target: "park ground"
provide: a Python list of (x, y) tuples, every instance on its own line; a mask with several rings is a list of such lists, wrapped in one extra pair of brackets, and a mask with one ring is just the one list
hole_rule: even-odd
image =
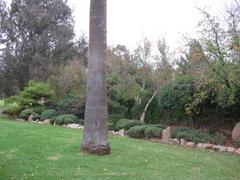
[(112, 149), (111, 155), (107, 156), (97, 156), (80, 153), (80, 145), (82, 140), (83, 134), (82, 130), (76, 129), (71, 129), (55, 126), (39, 125), (30, 123), (13, 121), (5, 117), (0, 117), (0, 179), (4, 180), (13, 179), (39, 179), (43, 180), (60, 179), (95, 179), (134, 179), (143, 179), (159, 180), (163, 179), (174, 180), (207, 180), (240, 180), (240, 157), (229, 153), (217, 153), (204, 150), (189, 149), (182, 147), (157, 143), (141, 140), (137, 140), (126, 137), (120, 137), (110, 136), (110, 141)]

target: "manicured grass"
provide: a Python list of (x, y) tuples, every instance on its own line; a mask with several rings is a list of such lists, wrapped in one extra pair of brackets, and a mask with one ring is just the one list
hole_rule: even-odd
[(115, 179), (162, 180), (186, 180), (190, 179), (199, 180), (240, 180), (240, 157), (238, 156), (226, 153), (215, 153), (191, 149), (187, 149), (177, 146), (154, 143), (141, 140), (136, 140), (125, 137), (111, 137), (112, 155), (102, 157), (84, 154), (80, 153), (79, 149), (82, 138), (82, 130), (70, 129), (59, 127), (39, 125), (0, 119), (0, 179), (6, 180), (11, 179), (41, 179), (39, 180), (64, 179), (68, 180), (75, 179), (88, 179), (92, 180), (103, 179)]

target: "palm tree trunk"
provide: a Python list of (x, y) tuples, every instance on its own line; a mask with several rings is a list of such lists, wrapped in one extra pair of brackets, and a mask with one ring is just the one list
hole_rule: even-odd
[(85, 125), (84, 134), (84, 138), (83, 142), (81, 146), (81, 150), (88, 153), (101, 155), (110, 154), (110, 146), (108, 140), (108, 134), (107, 119), (108, 115), (107, 102), (106, 72), (106, 55), (107, 41), (106, 18), (107, 0), (91, 0), (90, 7), (90, 29), (89, 33), (90, 38), (89, 43), (89, 52), (88, 73), (87, 84), (86, 99), (85, 114), (84, 127)]

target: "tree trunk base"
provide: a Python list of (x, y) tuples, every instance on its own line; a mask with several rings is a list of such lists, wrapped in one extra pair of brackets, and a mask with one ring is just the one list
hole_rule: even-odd
[(109, 145), (104, 146), (102, 145), (95, 146), (91, 145), (81, 145), (81, 151), (85, 153), (99, 155), (109, 155), (111, 153), (111, 149)]

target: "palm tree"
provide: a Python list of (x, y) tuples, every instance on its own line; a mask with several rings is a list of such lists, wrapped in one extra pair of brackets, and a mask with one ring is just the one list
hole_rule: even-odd
[(89, 51), (88, 74), (87, 82), (86, 99), (85, 114), (84, 127), (85, 125), (84, 134), (84, 138), (83, 142), (81, 146), (81, 150), (88, 153), (95, 154), (103, 155), (110, 154), (110, 146), (108, 140), (108, 134), (107, 119), (108, 115), (107, 102), (106, 72), (106, 57), (107, 39), (106, 18), (107, 4), (107, 0), (91, 0), (90, 5), (90, 27), (89, 34), (90, 38), (89, 43)]

